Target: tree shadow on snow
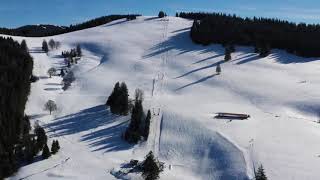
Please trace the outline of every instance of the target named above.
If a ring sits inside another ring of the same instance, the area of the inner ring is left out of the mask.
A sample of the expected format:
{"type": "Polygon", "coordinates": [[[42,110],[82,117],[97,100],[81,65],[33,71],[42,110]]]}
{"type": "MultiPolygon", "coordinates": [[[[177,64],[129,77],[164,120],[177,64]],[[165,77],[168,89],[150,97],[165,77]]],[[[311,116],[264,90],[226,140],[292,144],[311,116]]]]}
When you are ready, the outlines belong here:
{"type": "Polygon", "coordinates": [[[119,116],[112,114],[103,104],[98,106],[92,107],[81,111],[77,113],[68,115],[57,119],[45,126],[50,131],[48,132],[54,133],[54,136],[62,136],[75,134],[82,133],[80,140],[88,143],[92,151],[98,151],[105,150],[105,152],[114,151],[125,150],[131,148],[132,146],[124,141],[121,137],[122,134],[125,130],[128,124],[128,117],[119,116]]]}
{"type": "Polygon", "coordinates": [[[200,79],[194,82],[188,84],[176,89],[175,91],[178,91],[188,87],[191,86],[201,83],[208,80],[209,79],[213,78],[215,76],[219,74],[212,74],[214,75],[210,75],[200,79]]]}
{"type": "Polygon", "coordinates": [[[169,37],[170,38],[165,41],[157,44],[148,50],[152,51],[151,52],[142,57],[144,58],[148,58],[160,55],[166,52],[172,50],[176,50],[180,52],[176,55],[179,55],[190,52],[197,52],[200,54],[208,53],[211,52],[215,52],[219,54],[224,54],[224,49],[222,46],[218,45],[211,45],[205,46],[193,43],[190,37],[190,28],[184,28],[179,30],[173,31],[178,33],[174,35],[169,37]]]}
{"type": "MultiPolygon", "coordinates": [[[[200,68],[194,69],[181,75],[177,77],[174,78],[177,79],[178,79],[191,74],[202,70],[215,67],[219,64],[223,64],[225,62],[224,60],[220,60],[220,61],[214,63],[200,68]]],[[[214,70],[215,72],[215,69],[214,70]]]]}

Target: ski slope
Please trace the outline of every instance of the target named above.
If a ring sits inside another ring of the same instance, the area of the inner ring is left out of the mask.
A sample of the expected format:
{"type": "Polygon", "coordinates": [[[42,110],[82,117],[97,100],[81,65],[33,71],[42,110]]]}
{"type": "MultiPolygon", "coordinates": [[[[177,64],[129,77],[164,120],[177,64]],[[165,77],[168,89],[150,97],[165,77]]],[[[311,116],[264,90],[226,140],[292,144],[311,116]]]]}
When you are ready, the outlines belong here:
{"type": "MultiPolygon", "coordinates": [[[[291,55],[279,50],[273,50],[272,54],[265,58],[259,58],[250,47],[237,47],[231,61],[224,62],[224,48],[219,45],[202,46],[193,44],[189,37],[189,30],[193,21],[172,17],[161,19],[150,17],[141,17],[132,21],[120,20],[97,27],[47,38],[25,38],[34,60],[34,74],[40,77],[39,82],[33,83],[26,110],[33,123],[38,122],[44,126],[49,136],[50,146],[53,139],[58,139],[62,148],[59,153],[46,160],[39,158],[37,162],[22,167],[19,172],[8,179],[141,179],[140,175],[132,173],[116,177],[115,172],[131,159],[142,160],[148,151],[152,150],[166,166],[165,171],[160,175],[161,179],[249,179],[253,177],[253,168],[263,163],[268,179],[319,179],[318,169],[320,165],[320,145],[318,141],[320,137],[320,124],[316,123],[319,119],[320,103],[319,62],[314,58],[302,58],[291,55]],[[133,145],[128,144],[121,139],[121,135],[127,127],[130,117],[121,117],[113,115],[103,106],[117,81],[125,81],[133,98],[135,88],[143,89],[145,97],[144,106],[145,110],[150,109],[152,113],[151,133],[148,141],[133,145]],[[61,68],[66,65],[60,55],[62,50],[73,48],[81,43],[84,55],[77,65],[71,67],[77,79],[67,91],[61,90],[61,78],[57,76],[48,79],[46,72],[51,67],[61,68]],[[214,119],[216,112],[246,113],[252,115],[249,120],[214,119]],[[62,46],[59,50],[50,51],[48,55],[40,51],[42,40],[51,38],[61,42],[62,46]],[[43,110],[44,103],[51,98],[58,104],[58,111],[51,115],[43,110]],[[217,75],[214,68],[221,62],[222,73],[217,75]]],[[[22,37],[13,37],[21,42],[22,37]]]]}

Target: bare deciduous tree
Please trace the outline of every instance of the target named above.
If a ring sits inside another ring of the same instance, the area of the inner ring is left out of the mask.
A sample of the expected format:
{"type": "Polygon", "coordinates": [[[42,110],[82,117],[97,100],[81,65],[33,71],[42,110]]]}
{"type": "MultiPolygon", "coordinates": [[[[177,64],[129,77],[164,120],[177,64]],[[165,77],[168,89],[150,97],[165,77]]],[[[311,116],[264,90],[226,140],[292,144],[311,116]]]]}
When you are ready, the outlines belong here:
{"type": "Polygon", "coordinates": [[[56,71],[56,69],[54,68],[50,68],[47,73],[48,73],[49,77],[51,78],[52,75],[55,75],[56,71]]]}
{"type": "Polygon", "coordinates": [[[52,112],[52,111],[56,111],[57,110],[57,106],[53,100],[48,100],[46,104],[45,103],[45,108],[44,109],[50,112],[50,116],[52,112]]]}

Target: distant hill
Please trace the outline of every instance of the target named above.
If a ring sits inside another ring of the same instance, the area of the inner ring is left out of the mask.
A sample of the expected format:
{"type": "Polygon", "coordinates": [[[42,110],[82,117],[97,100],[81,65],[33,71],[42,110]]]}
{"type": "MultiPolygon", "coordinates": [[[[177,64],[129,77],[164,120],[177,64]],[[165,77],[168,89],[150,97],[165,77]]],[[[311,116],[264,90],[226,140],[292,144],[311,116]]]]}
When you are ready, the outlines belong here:
{"type": "Polygon", "coordinates": [[[136,16],[140,16],[141,15],[134,14],[132,15],[114,15],[104,16],[97,18],[78,24],[67,26],[43,25],[28,25],[13,29],[5,28],[0,28],[0,34],[10,35],[14,36],[35,37],[41,37],[57,35],[66,33],[80,30],[89,28],[94,27],[108,23],[112,21],[124,18],[130,19],[134,19],[136,16]]]}
{"type": "Polygon", "coordinates": [[[68,27],[62,26],[48,25],[44,25],[40,24],[42,25],[28,25],[20,27],[15,29],[16,33],[21,34],[24,36],[40,34],[51,34],[57,32],[63,31],[68,27]]]}

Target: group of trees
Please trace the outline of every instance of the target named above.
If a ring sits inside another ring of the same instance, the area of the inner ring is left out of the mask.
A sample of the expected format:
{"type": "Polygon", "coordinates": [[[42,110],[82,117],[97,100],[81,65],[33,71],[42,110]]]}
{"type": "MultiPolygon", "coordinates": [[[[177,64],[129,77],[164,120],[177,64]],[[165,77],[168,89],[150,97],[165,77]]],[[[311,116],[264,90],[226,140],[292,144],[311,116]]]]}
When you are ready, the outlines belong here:
{"type": "Polygon", "coordinates": [[[158,14],[158,18],[162,18],[167,16],[167,15],[164,11],[160,11],[158,14]]]}
{"type": "Polygon", "coordinates": [[[23,141],[31,140],[29,133],[30,126],[29,119],[24,112],[27,99],[30,92],[30,78],[32,74],[33,64],[33,59],[28,53],[26,44],[20,43],[9,38],[0,37],[0,65],[1,69],[0,74],[0,123],[0,179],[13,173],[18,167],[19,158],[17,148],[24,148],[25,144],[23,141]]]}
{"type": "Polygon", "coordinates": [[[136,143],[143,138],[146,139],[148,138],[151,118],[151,113],[149,109],[146,116],[143,109],[143,91],[139,89],[136,89],[135,94],[135,98],[132,103],[129,99],[128,89],[126,84],[122,81],[121,85],[118,81],[115,85],[113,90],[106,103],[106,106],[110,107],[110,111],[114,114],[121,115],[127,115],[131,109],[131,119],[128,127],[124,133],[123,137],[127,142],[132,143],[136,143]]]}
{"type": "Polygon", "coordinates": [[[61,45],[59,41],[56,41],[52,39],[50,39],[48,44],[51,50],[52,48],[52,50],[55,49],[59,49],[61,45]]]}
{"type": "Polygon", "coordinates": [[[320,57],[320,40],[320,25],[302,23],[298,24],[278,19],[260,18],[242,18],[235,15],[228,15],[220,13],[186,13],[182,12],[176,15],[183,18],[193,19],[194,21],[190,34],[193,41],[200,44],[207,45],[213,43],[217,43],[225,45],[229,44],[254,46],[256,53],[260,53],[262,57],[267,56],[270,52],[271,48],[275,48],[282,49],[299,56],[306,57],[320,57]]]}
{"type": "Polygon", "coordinates": [[[80,57],[82,56],[82,50],[80,45],[79,44],[75,47],[77,48],[72,49],[69,51],[64,51],[60,54],[65,58],[69,58],[80,57]]]}
{"type": "Polygon", "coordinates": [[[72,32],[89,28],[94,27],[108,23],[115,20],[126,18],[132,18],[141,15],[134,14],[130,14],[132,15],[113,15],[105,16],[94,19],[81,23],[73,25],[71,25],[68,27],[54,26],[52,25],[26,26],[14,29],[2,28],[0,28],[0,34],[12,35],[13,36],[35,37],[42,37],[51,36],[72,32]]]}
{"type": "Polygon", "coordinates": [[[61,45],[59,41],[56,41],[52,39],[50,39],[48,44],[46,40],[43,40],[42,45],[42,50],[47,53],[49,50],[58,49],[61,45]]]}
{"type": "Polygon", "coordinates": [[[114,114],[121,115],[128,115],[129,109],[129,97],[127,85],[123,82],[120,84],[118,81],[115,85],[113,90],[106,103],[106,105],[110,107],[110,111],[114,114]]]}
{"type": "Polygon", "coordinates": [[[72,82],[75,81],[75,77],[73,72],[72,71],[68,71],[67,74],[64,74],[64,72],[62,68],[62,73],[60,74],[63,78],[62,82],[63,86],[62,88],[63,90],[67,90],[71,85],[72,82]]]}
{"type": "Polygon", "coordinates": [[[149,133],[150,124],[151,118],[151,113],[149,109],[147,115],[148,116],[145,116],[142,103],[143,101],[143,91],[139,89],[136,89],[135,93],[135,97],[134,104],[131,111],[131,119],[129,125],[124,134],[124,138],[127,142],[132,143],[137,143],[142,137],[147,140],[149,133]]]}

